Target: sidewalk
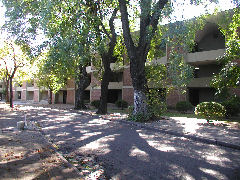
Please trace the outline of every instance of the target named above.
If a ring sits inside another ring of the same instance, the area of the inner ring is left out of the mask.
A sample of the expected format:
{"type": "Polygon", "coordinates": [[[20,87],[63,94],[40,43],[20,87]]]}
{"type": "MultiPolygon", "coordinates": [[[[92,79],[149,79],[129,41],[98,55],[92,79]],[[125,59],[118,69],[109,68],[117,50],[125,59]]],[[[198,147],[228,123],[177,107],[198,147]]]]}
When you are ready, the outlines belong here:
{"type": "Polygon", "coordinates": [[[164,133],[186,138],[206,143],[211,144],[227,147],[240,150],[240,123],[228,123],[220,121],[213,121],[209,123],[204,119],[191,118],[181,117],[164,117],[164,119],[155,122],[147,123],[138,123],[129,121],[122,119],[121,122],[129,124],[136,126],[140,126],[142,128],[146,128],[151,130],[158,131],[164,133]]]}

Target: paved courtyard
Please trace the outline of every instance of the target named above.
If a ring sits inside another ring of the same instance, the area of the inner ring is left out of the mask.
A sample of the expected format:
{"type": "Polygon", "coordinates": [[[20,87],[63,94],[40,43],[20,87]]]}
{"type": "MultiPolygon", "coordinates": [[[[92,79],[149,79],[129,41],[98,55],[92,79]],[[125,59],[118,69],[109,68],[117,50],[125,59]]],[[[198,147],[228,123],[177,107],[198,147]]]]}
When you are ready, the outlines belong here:
{"type": "MultiPolygon", "coordinates": [[[[117,179],[213,179],[240,179],[240,150],[205,143],[179,135],[173,135],[162,132],[162,128],[167,128],[167,125],[160,127],[156,123],[152,124],[154,130],[118,121],[122,118],[117,115],[100,116],[90,112],[75,111],[68,108],[51,108],[48,106],[37,106],[25,105],[18,108],[18,113],[7,116],[1,110],[0,129],[14,129],[17,121],[25,119],[23,111],[27,113],[27,120],[36,121],[41,125],[43,133],[54,143],[60,153],[64,154],[75,153],[79,153],[87,155],[95,155],[102,164],[105,169],[108,178],[117,179]]],[[[220,135],[225,136],[233,143],[238,141],[240,131],[236,129],[229,129],[222,127],[213,127],[219,129],[220,135]],[[227,133],[232,131],[232,136],[227,133]]],[[[184,124],[180,122],[170,125],[176,127],[171,129],[179,133],[195,135],[203,134],[202,128],[189,129],[187,133],[184,124]]],[[[205,138],[214,136],[214,130],[204,127],[205,135],[201,137],[205,138]]],[[[161,120],[166,124],[168,120],[161,120]]],[[[173,124],[173,121],[168,122],[173,124]]],[[[225,140],[220,138],[219,140],[225,140]]]]}

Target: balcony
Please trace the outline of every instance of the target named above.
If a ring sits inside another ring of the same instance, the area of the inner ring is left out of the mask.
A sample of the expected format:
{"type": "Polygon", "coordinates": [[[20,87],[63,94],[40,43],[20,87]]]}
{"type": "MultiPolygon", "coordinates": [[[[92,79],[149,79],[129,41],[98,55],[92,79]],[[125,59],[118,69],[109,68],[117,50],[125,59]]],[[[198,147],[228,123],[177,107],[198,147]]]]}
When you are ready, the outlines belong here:
{"type": "Polygon", "coordinates": [[[109,82],[108,89],[122,89],[123,83],[124,82],[109,82]]]}
{"type": "Polygon", "coordinates": [[[22,87],[16,87],[16,91],[22,91],[22,87]]]}
{"type": "Polygon", "coordinates": [[[191,63],[199,63],[203,62],[216,61],[216,57],[217,59],[218,57],[223,55],[225,51],[225,49],[217,49],[219,50],[214,50],[198,52],[192,53],[188,53],[186,57],[186,62],[191,63]]]}
{"type": "MultiPolygon", "coordinates": [[[[110,63],[110,67],[112,71],[122,71],[124,67],[125,66],[120,65],[117,63],[110,63]]],[[[87,73],[90,73],[96,71],[93,67],[94,66],[87,66],[86,69],[87,73]]]]}
{"type": "Polygon", "coordinates": [[[196,78],[192,79],[188,85],[188,87],[195,88],[203,88],[210,87],[210,82],[212,78],[213,77],[204,77],[202,78],[196,78]]]}
{"type": "Polygon", "coordinates": [[[27,87],[27,91],[34,91],[34,87],[27,87]]]}
{"type": "Polygon", "coordinates": [[[166,56],[156,59],[151,60],[153,61],[146,63],[150,65],[154,64],[152,65],[159,64],[166,64],[167,62],[167,56],[166,56]]]}

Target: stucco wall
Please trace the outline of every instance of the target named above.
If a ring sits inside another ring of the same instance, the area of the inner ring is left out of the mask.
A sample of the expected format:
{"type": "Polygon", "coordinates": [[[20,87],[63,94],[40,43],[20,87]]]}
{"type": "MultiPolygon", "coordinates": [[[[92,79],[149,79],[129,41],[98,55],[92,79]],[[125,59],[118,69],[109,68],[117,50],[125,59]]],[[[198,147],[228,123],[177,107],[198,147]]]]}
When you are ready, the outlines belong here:
{"type": "Polygon", "coordinates": [[[202,38],[198,44],[199,51],[205,51],[221,49],[225,48],[225,39],[223,35],[217,30],[209,34],[202,38]]]}
{"type": "Polygon", "coordinates": [[[129,105],[133,105],[134,103],[134,92],[133,88],[123,88],[122,91],[122,100],[123,100],[127,102],[128,102],[129,105]]]}
{"type": "Polygon", "coordinates": [[[186,99],[187,101],[186,94],[178,94],[180,93],[176,90],[171,90],[171,92],[167,94],[166,99],[167,106],[175,107],[177,103],[177,102],[182,101],[186,101],[186,99]]]}
{"type": "Polygon", "coordinates": [[[90,101],[99,100],[101,95],[101,90],[99,89],[92,89],[90,95],[90,101]]]}

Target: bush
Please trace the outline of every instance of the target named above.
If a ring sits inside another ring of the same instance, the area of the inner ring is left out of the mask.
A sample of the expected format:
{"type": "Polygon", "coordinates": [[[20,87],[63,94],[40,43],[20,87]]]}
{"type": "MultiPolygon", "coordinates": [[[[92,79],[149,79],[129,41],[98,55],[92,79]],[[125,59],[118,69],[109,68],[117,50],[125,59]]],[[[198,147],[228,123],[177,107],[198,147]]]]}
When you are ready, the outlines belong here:
{"type": "Polygon", "coordinates": [[[190,102],[186,101],[179,101],[176,105],[176,110],[180,112],[185,112],[189,110],[192,110],[193,108],[193,106],[190,102]]]}
{"type": "Polygon", "coordinates": [[[115,105],[120,108],[127,108],[128,107],[128,103],[126,101],[122,100],[119,100],[115,102],[115,105]]]}
{"type": "Polygon", "coordinates": [[[165,90],[161,89],[149,89],[148,93],[146,94],[148,98],[148,102],[147,100],[149,111],[149,117],[154,118],[159,118],[165,111],[166,113],[167,108],[165,100],[166,96],[166,94],[165,90]]]}
{"type": "Polygon", "coordinates": [[[91,102],[91,106],[95,106],[93,107],[98,108],[100,105],[100,100],[95,100],[91,102]]]}
{"type": "Polygon", "coordinates": [[[151,104],[149,108],[150,111],[155,117],[159,118],[163,113],[167,111],[167,107],[165,102],[159,102],[155,104],[151,104]]]}
{"type": "Polygon", "coordinates": [[[135,114],[132,113],[128,115],[128,119],[129,121],[142,122],[147,122],[151,120],[152,120],[153,116],[154,115],[150,112],[151,113],[145,114],[141,113],[135,114]]]}
{"type": "Polygon", "coordinates": [[[224,117],[226,113],[226,110],[224,106],[219,103],[215,102],[203,102],[199,104],[198,104],[196,108],[195,109],[195,114],[203,117],[207,119],[210,118],[215,118],[224,117]]]}
{"type": "Polygon", "coordinates": [[[221,104],[225,107],[226,111],[226,115],[229,116],[233,116],[238,115],[238,114],[240,111],[240,97],[236,96],[232,97],[230,99],[223,102],[221,104]]]}

